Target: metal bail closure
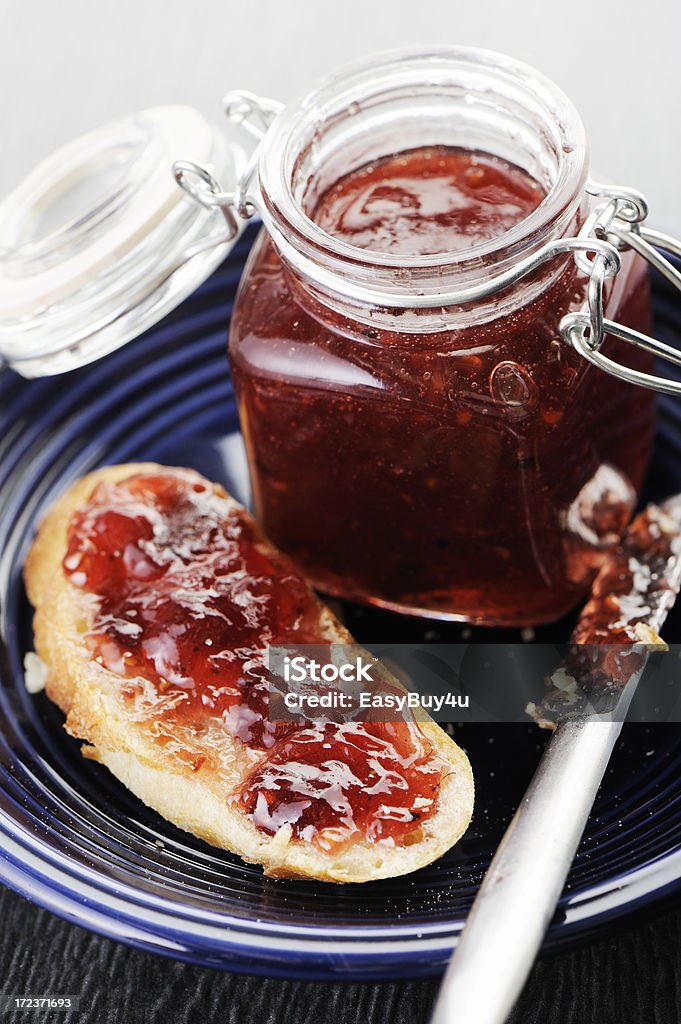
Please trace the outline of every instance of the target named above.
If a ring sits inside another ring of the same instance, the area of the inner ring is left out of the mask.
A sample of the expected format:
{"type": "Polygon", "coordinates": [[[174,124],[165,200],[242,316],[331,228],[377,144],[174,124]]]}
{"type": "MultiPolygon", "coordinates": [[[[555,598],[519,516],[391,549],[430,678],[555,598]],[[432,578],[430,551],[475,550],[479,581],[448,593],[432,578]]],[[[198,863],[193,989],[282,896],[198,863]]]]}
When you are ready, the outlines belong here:
{"type": "Polygon", "coordinates": [[[0,358],[25,377],[47,376],[78,368],[124,345],[166,315],[199,286],[223,260],[241,225],[225,218],[217,204],[196,206],[177,186],[170,167],[181,153],[209,169],[210,179],[236,180],[248,157],[242,147],[227,142],[222,131],[208,123],[199,112],[187,106],[165,106],[146,110],[72,141],[40,163],[0,205],[0,358]]]}
{"type": "Polygon", "coordinates": [[[681,241],[643,225],[648,213],[647,203],[641,194],[625,187],[608,187],[591,182],[587,187],[588,192],[602,200],[587,218],[578,238],[600,243],[600,249],[592,248],[591,253],[576,251],[574,257],[578,267],[589,275],[587,298],[581,311],[565,315],[560,324],[560,333],[582,356],[602,370],[626,382],[668,394],[681,395],[681,381],[635,370],[604,355],[600,350],[607,335],[614,336],[673,364],[681,367],[681,351],[657,339],[605,318],[603,304],[604,281],[619,270],[619,258],[612,260],[619,252],[633,249],[681,292],[681,273],[659,250],[681,257],[681,241]],[[609,253],[602,248],[609,246],[609,253]]]}
{"type": "Polygon", "coordinates": [[[172,165],[177,184],[198,204],[208,209],[219,209],[222,213],[232,238],[236,236],[242,223],[254,216],[257,211],[257,170],[261,143],[273,121],[283,109],[283,104],[271,99],[257,96],[251,92],[237,90],[227,93],[223,99],[223,111],[228,121],[243,128],[256,142],[245,166],[237,177],[232,191],[226,191],[221,184],[205,166],[190,160],[178,160],[172,165]]]}

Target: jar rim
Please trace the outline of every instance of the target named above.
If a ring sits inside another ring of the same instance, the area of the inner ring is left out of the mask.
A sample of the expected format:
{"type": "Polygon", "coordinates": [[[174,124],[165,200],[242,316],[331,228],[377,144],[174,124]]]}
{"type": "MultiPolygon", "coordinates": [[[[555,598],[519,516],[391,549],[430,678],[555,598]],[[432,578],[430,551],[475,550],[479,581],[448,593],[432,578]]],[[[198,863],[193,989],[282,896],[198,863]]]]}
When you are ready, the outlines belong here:
{"type": "Polygon", "coordinates": [[[580,204],[588,173],[588,155],[584,125],[572,101],[547,77],[526,64],[494,51],[471,47],[430,47],[401,49],[375,54],[345,66],[289,107],[277,118],[263,141],[258,166],[263,218],[275,241],[283,239],[301,255],[313,260],[321,258],[338,269],[354,266],[368,272],[407,270],[422,272],[481,266],[510,255],[517,259],[557,233],[557,227],[572,220],[580,204]],[[542,202],[526,217],[504,233],[462,249],[432,254],[404,255],[365,249],[331,235],[311,218],[293,193],[293,176],[306,126],[316,125],[318,132],[330,105],[361,103],[362,96],[374,95],[391,76],[396,80],[418,82],[437,90],[438,74],[472,71],[520,91],[543,113],[547,128],[553,129],[559,155],[557,172],[542,202]]]}

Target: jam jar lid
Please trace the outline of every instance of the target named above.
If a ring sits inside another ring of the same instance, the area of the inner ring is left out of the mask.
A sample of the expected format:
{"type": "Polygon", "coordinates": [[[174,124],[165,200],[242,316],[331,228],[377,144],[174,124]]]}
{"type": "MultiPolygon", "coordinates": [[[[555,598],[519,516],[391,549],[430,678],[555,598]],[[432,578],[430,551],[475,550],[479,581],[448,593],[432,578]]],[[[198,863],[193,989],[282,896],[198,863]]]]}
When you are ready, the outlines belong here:
{"type": "Polygon", "coordinates": [[[224,258],[238,230],[227,223],[221,209],[199,206],[177,185],[171,166],[180,153],[225,179],[235,179],[247,156],[191,106],[169,105],[144,110],[75,139],[45,158],[0,204],[0,357],[27,378],[60,373],[90,362],[120,347],[162,318],[202,283],[224,258]]]}

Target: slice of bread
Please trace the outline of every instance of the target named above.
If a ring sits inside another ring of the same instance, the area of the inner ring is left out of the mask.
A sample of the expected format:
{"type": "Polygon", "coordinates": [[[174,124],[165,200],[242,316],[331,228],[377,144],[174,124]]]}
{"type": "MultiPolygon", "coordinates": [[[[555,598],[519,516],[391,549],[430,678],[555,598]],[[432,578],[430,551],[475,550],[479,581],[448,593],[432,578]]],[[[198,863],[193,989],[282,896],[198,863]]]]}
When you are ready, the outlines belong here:
{"type": "MultiPolygon", "coordinates": [[[[337,882],[358,882],[408,873],[432,862],[457,842],[469,824],[473,805],[473,777],[466,754],[431,720],[399,727],[420,730],[442,770],[433,810],[408,836],[390,842],[372,840],[362,831],[344,843],[324,845],[295,835],[286,823],[271,834],[256,826],[253,816],[232,798],[269,755],[242,742],[226,729],[223,719],[202,715],[199,722],[186,717],[171,726],[163,714],[174,693],[158,694],[152,680],[135,676],[136,698],[130,701],[130,675],[109,670],[96,655],[97,649],[91,633],[99,608],[98,596],[76,585],[63,566],[74,515],[87,506],[98,484],[116,485],[138,474],[179,474],[201,483],[222,499],[255,536],[257,548],[276,567],[301,584],[299,572],[266,541],[247,512],[219,488],[190,471],[144,463],[106,467],[76,482],[53,506],[41,525],[25,564],[27,594],[35,608],[35,649],[47,668],[46,694],[66,713],[66,729],[72,736],[84,740],[83,754],[102,763],[141,800],[179,827],[250,862],[260,864],[271,876],[311,878],[337,882]],[[165,741],[158,743],[159,728],[165,741]]],[[[320,642],[353,643],[347,631],[305,584],[306,615],[314,615],[320,642]]],[[[271,643],[293,643],[291,636],[272,636],[271,643]]]]}

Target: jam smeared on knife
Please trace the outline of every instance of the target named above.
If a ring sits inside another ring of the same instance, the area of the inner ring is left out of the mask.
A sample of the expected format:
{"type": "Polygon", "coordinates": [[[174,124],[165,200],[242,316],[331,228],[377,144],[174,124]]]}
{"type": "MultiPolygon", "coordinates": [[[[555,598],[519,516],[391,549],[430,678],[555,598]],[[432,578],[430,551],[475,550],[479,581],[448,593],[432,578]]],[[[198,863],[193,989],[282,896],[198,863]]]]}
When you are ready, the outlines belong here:
{"type": "Polygon", "coordinates": [[[579,714],[588,706],[600,712],[609,712],[626,685],[645,665],[648,649],[665,646],[658,633],[681,588],[681,496],[674,496],[659,506],[650,505],[632,521],[619,545],[607,558],[593,584],[590,597],[571,636],[571,643],[564,666],[546,681],[546,692],[539,706],[530,705],[527,710],[539,723],[551,727],[564,713],[579,714]]]}
{"type": "MultiPolygon", "coordinates": [[[[139,697],[146,679],[153,683],[154,733],[161,744],[173,743],[173,729],[217,720],[252,752],[254,769],[239,793],[228,796],[250,813],[257,827],[270,835],[290,824],[293,836],[330,848],[362,833],[375,841],[394,844],[417,838],[420,823],[434,811],[444,766],[419,728],[406,722],[302,726],[268,721],[268,644],[325,643],[317,608],[305,583],[287,561],[263,547],[260,535],[242,510],[220,490],[189,471],[137,474],[117,484],[101,483],[72,521],[63,566],[72,583],[98,598],[91,635],[98,662],[122,678],[123,697],[139,697]]],[[[204,761],[189,757],[191,767],[199,771],[204,761]]]]}

